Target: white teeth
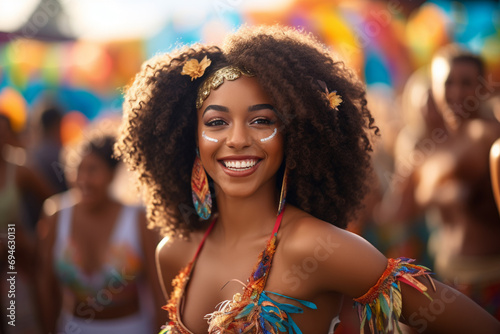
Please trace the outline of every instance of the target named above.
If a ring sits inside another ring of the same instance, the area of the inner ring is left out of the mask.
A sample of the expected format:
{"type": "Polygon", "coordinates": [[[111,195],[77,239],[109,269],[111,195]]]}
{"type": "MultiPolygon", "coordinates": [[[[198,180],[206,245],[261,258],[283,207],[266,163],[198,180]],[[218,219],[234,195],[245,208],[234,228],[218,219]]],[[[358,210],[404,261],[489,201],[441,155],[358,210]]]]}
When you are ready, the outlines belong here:
{"type": "Polygon", "coordinates": [[[240,170],[238,171],[249,169],[256,165],[257,161],[259,160],[249,159],[247,160],[234,160],[236,161],[227,160],[223,161],[225,167],[231,170],[240,170]]]}

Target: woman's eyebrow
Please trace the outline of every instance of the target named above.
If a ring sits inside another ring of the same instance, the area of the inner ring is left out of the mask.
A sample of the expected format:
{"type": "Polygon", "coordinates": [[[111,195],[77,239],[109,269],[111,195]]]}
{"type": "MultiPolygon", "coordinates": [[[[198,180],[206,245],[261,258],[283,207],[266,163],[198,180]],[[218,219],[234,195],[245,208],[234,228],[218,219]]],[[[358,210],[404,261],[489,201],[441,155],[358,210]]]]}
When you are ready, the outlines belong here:
{"type": "Polygon", "coordinates": [[[227,107],[219,105],[209,105],[204,111],[202,115],[203,116],[206,112],[210,110],[214,110],[224,112],[229,112],[229,109],[227,107]]]}
{"type": "Polygon", "coordinates": [[[249,112],[260,110],[267,109],[271,110],[276,111],[274,107],[270,104],[259,104],[251,106],[248,109],[249,112]]]}

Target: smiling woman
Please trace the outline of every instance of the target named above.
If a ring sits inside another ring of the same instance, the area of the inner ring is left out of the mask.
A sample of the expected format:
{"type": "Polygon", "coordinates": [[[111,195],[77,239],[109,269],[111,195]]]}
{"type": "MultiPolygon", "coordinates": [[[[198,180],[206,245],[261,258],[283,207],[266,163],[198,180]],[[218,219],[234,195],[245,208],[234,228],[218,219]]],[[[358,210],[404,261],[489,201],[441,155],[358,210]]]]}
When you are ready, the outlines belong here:
{"type": "MultiPolygon", "coordinates": [[[[148,313],[148,297],[153,293],[156,297],[160,297],[160,288],[154,268],[154,245],[158,240],[157,236],[146,228],[145,216],[140,208],[123,204],[114,199],[110,194],[110,187],[119,163],[113,156],[114,138],[97,133],[86,136],[87,140],[83,141],[67,154],[66,165],[74,163],[77,168],[75,190],[79,195],[74,205],[70,205],[41,220],[38,225],[37,261],[37,285],[40,317],[43,327],[43,333],[66,333],[74,330],[81,334],[98,333],[135,333],[145,331],[152,328],[155,319],[148,313]]],[[[70,202],[68,194],[64,194],[65,200],[70,202]]],[[[159,306],[162,298],[155,298],[159,306]]]]}
{"type": "MultiPolygon", "coordinates": [[[[270,98],[260,86],[256,78],[252,77],[242,77],[237,80],[227,82],[209,95],[198,110],[198,139],[203,132],[208,137],[216,138],[217,142],[203,140],[198,142],[198,146],[202,165],[213,181],[219,210],[223,203],[228,203],[225,196],[244,197],[253,196],[262,197],[257,191],[273,194],[275,190],[276,180],[275,176],[282,163],[283,157],[283,134],[272,135],[281,125],[270,98]]],[[[228,70],[227,66],[221,70],[228,70]]]]}
{"type": "Polygon", "coordinates": [[[350,70],[312,36],[292,29],[275,27],[242,28],[229,37],[222,48],[197,44],[158,56],[145,63],[126,96],[124,121],[117,151],[131,167],[139,172],[140,179],[147,189],[148,219],[163,230],[166,236],[157,248],[157,267],[167,302],[169,321],[161,333],[334,333],[343,300],[353,299],[360,315],[361,327],[376,332],[391,332],[397,328],[399,320],[436,332],[496,332],[500,325],[470,300],[430,278],[427,269],[413,264],[411,259],[387,259],[365,240],[344,230],[357,211],[367,190],[366,182],[370,171],[370,136],[378,131],[366,104],[364,87],[350,70]],[[422,319],[421,309],[435,310],[437,304],[444,306],[430,318],[422,319]]]}

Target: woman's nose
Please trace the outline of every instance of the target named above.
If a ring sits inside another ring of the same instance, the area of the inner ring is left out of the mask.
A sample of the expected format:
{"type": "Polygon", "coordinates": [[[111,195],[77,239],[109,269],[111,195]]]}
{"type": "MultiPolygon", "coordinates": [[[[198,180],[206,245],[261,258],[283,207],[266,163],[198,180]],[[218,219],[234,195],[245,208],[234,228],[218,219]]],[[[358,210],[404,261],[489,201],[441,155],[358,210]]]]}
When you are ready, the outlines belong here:
{"type": "Polygon", "coordinates": [[[245,125],[234,125],[229,131],[228,136],[226,141],[226,145],[233,148],[239,149],[250,146],[252,141],[249,131],[245,125]]]}

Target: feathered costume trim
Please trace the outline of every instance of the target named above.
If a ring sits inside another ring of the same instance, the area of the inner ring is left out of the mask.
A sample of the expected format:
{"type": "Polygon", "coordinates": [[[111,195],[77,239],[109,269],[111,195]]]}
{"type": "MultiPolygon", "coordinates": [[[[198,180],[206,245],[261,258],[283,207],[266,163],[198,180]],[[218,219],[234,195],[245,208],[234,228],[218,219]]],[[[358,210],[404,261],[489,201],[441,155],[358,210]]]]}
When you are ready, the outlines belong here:
{"type": "Polygon", "coordinates": [[[384,272],[377,282],[369,291],[359,298],[354,299],[354,305],[357,309],[361,324],[361,328],[360,333],[363,334],[366,322],[368,322],[371,333],[388,333],[396,329],[401,333],[398,322],[402,311],[402,299],[400,282],[402,282],[416,289],[432,300],[426,291],[428,288],[414,277],[423,276],[427,277],[435,290],[434,284],[429,276],[430,270],[423,266],[411,264],[414,260],[406,258],[398,258],[396,259],[388,259],[388,263],[384,272]]]}
{"type": "Polygon", "coordinates": [[[311,309],[316,309],[316,305],[310,302],[297,299],[272,292],[263,290],[267,280],[276,248],[276,234],[269,241],[265,250],[260,254],[258,262],[255,267],[247,285],[245,286],[243,294],[238,293],[234,295],[232,300],[222,302],[218,310],[206,316],[209,324],[209,333],[213,334],[232,333],[252,333],[275,334],[282,332],[301,334],[302,333],[291,317],[291,314],[299,313],[303,313],[303,309],[295,305],[277,302],[271,299],[267,294],[271,294],[293,300],[311,309]]]}
{"type": "MultiPolygon", "coordinates": [[[[248,281],[244,288],[243,294],[237,292],[232,299],[219,303],[219,309],[205,316],[209,325],[208,334],[241,334],[245,333],[274,334],[282,333],[297,334],[303,334],[292,318],[292,314],[303,313],[303,307],[274,301],[269,295],[273,295],[292,300],[310,309],[317,309],[316,305],[310,302],[297,299],[269,291],[264,290],[276,249],[279,220],[265,248],[260,254],[258,260],[248,281]]],[[[374,286],[361,297],[354,299],[358,312],[361,324],[361,333],[364,334],[364,328],[367,321],[372,334],[387,333],[396,330],[401,333],[398,323],[402,310],[401,282],[411,286],[425,295],[432,300],[427,293],[427,287],[414,277],[423,276],[427,277],[435,291],[435,287],[429,276],[430,270],[425,267],[411,264],[414,260],[406,258],[388,259],[388,264],[382,275],[374,286]]],[[[192,334],[182,325],[179,308],[180,302],[197,256],[200,251],[204,241],[214,224],[215,220],[208,229],[193,259],[175,278],[172,282],[173,288],[169,301],[163,308],[169,312],[170,322],[162,328],[160,334],[192,334]]],[[[283,211],[278,218],[282,217],[283,211]]]]}
{"type": "Polygon", "coordinates": [[[172,293],[168,302],[165,306],[161,307],[168,312],[170,321],[167,325],[163,326],[159,334],[191,334],[190,332],[184,331],[182,327],[174,325],[180,322],[178,311],[178,305],[180,304],[180,300],[184,291],[185,285],[188,281],[194,261],[192,261],[183,269],[179,273],[173,280],[172,283],[173,288],[172,293]]]}
{"type": "MultiPolygon", "coordinates": [[[[316,304],[273,292],[264,290],[276,249],[277,243],[277,232],[284,211],[280,212],[272,236],[268,241],[266,247],[259,255],[258,260],[246,285],[244,283],[243,293],[236,293],[232,299],[220,303],[218,310],[205,316],[209,325],[208,334],[241,334],[245,333],[274,334],[282,333],[297,334],[303,334],[292,318],[291,314],[303,313],[303,308],[292,304],[280,303],[270,298],[269,294],[292,300],[305,307],[312,309],[317,309],[316,304]]],[[[197,256],[200,251],[204,241],[214,224],[214,219],[198,249],[194,258],[175,278],[172,282],[173,288],[169,301],[163,308],[168,311],[170,321],[167,325],[162,327],[160,334],[191,334],[182,324],[180,317],[179,306],[197,256]]]]}

